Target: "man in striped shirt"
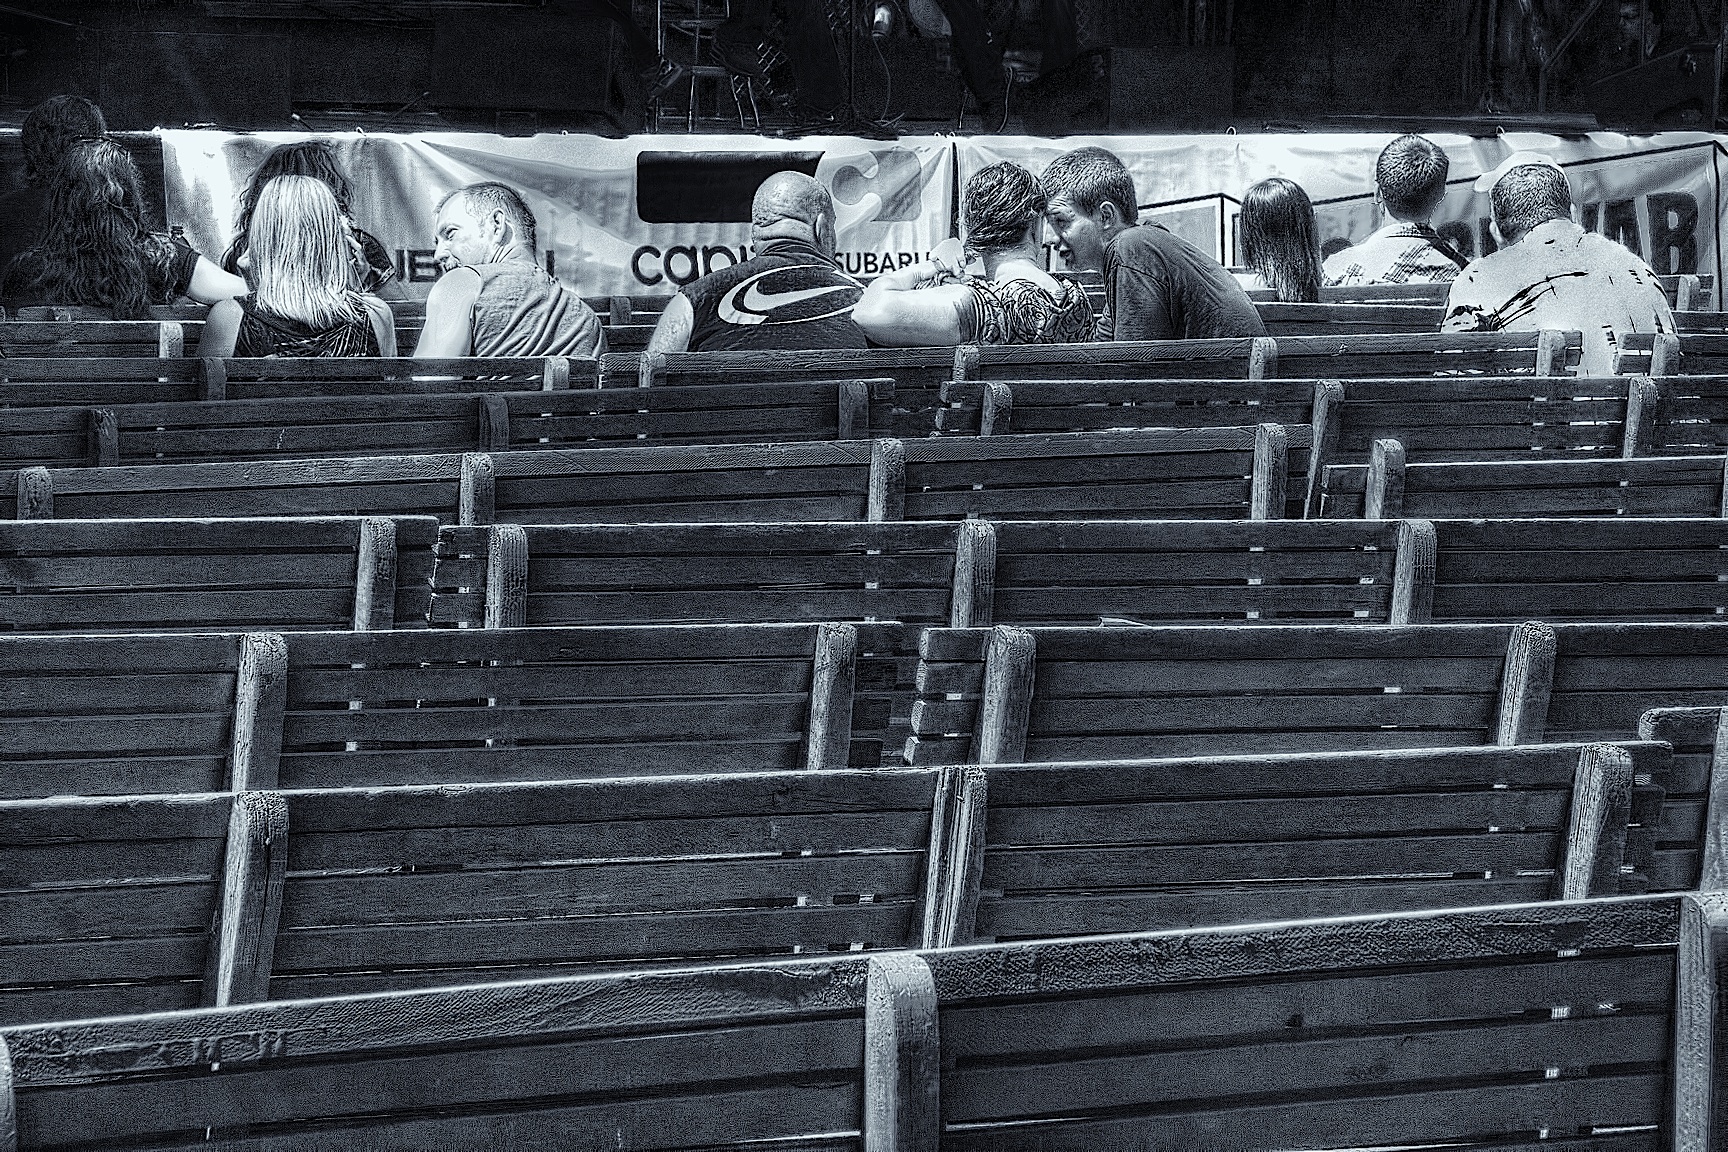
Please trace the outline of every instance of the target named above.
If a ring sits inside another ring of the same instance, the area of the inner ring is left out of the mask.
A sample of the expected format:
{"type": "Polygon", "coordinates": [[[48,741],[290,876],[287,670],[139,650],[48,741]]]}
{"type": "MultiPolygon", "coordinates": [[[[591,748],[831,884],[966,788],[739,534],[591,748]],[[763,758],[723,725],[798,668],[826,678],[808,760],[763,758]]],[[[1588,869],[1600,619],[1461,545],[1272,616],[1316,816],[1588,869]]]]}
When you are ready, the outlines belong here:
{"type": "Polygon", "coordinates": [[[1441,283],[1451,282],[1467,262],[1428,223],[1444,198],[1450,163],[1445,152],[1424,137],[1412,134],[1394,139],[1377,159],[1375,200],[1387,222],[1359,244],[1336,253],[1324,263],[1324,283],[1329,286],[1374,284],[1441,283]]]}

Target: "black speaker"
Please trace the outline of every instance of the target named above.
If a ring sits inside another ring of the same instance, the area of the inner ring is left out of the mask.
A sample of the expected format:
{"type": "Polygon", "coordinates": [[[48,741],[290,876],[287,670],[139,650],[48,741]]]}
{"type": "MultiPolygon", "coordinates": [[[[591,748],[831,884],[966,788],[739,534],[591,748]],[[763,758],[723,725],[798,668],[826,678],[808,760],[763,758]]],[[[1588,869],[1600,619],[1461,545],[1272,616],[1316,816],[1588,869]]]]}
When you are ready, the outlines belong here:
{"type": "Polygon", "coordinates": [[[1028,132],[1051,135],[1109,131],[1221,129],[1229,125],[1233,108],[1234,67],[1233,50],[1227,47],[1184,47],[1131,49],[1113,47],[1088,50],[1061,71],[1042,77],[1027,87],[1021,108],[1028,132]]]}

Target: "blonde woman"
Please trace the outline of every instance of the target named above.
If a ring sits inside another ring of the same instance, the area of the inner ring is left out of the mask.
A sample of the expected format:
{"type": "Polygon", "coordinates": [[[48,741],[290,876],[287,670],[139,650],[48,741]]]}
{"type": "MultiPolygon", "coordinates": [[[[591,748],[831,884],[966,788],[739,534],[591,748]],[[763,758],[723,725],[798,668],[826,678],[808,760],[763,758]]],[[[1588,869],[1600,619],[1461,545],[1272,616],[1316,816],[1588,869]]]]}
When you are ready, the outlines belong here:
{"type": "Polygon", "coordinates": [[[359,291],[352,252],[353,239],[333,192],[320,180],[305,176],[283,176],[270,180],[261,191],[248,231],[247,244],[253,293],[212,306],[200,344],[200,356],[363,357],[396,356],[393,315],[382,299],[359,291]]]}

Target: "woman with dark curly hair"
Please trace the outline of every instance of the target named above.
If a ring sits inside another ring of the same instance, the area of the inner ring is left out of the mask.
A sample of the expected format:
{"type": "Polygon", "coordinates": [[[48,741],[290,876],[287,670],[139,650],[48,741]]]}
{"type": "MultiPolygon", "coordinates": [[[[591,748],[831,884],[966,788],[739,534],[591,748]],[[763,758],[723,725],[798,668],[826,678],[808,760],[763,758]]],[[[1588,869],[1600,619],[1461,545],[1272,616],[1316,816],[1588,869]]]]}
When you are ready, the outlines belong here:
{"type": "Polygon", "coordinates": [[[76,141],[102,138],[108,130],[101,110],[89,100],[77,96],[60,95],[49,98],[31,110],[23,122],[19,138],[24,160],[24,186],[0,197],[0,269],[34,243],[47,197],[47,182],[69,146],[76,141]]]}
{"type": "Polygon", "coordinates": [[[242,294],[246,284],[205,259],[180,238],[152,231],[146,225],[141,175],[127,151],[106,139],[78,141],[70,146],[50,180],[46,210],[37,245],[18,256],[8,266],[0,283],[0,298],[9,307],[37,305],[92,306],[110,308],[115,318],[139,318],[150,305],[173,303],[184,296],[205,305],[242,294]]]}
{"type": "Polygon", "coordinates": [[[1323,275],[1323,264],[1313,206],[1303,187],[1288,179],[1273,177],[1251,186],[1244,195],[1239,219],[1239,241],[1243,262],[1251,273],[1244,287],[1273,289],[1282,302],[1318,302],[1323,275]]]}
{"type": "MultiPolygon", "coordinates": [[[[360,291],[377,294],[396,277],[393,261],[382,243],[354,223],[351,205],[353,191],[351,182],[338,164],[334,148],[327,140],[309,139],[283,144],[272,150],[256,168],[240,198],[235,237],[222,259],[223,270],[245,276],[250,227],[263,187],[278,176],[306,176],[319,180],[332,192],[351,233],[360,291]]],[[[384,295],[401,296],[399,290],[384,295]]]]}
{"type": "Polygon", "coordinates": [[[1038,182],[1027,169],[1007,161],[983,168],[968,181],[962,203],[966,255],[982,259],[983,278],[964,274],[964,259],[939,250],[920,263],[878,277],[868,285],[853,313],[854,321],[874,343],[892,346],[1065,343],[1090,340],[1094,325],[1092,309],[1080,284],[1044,270],[1038,236],[1047,202],[1038,182]]]}

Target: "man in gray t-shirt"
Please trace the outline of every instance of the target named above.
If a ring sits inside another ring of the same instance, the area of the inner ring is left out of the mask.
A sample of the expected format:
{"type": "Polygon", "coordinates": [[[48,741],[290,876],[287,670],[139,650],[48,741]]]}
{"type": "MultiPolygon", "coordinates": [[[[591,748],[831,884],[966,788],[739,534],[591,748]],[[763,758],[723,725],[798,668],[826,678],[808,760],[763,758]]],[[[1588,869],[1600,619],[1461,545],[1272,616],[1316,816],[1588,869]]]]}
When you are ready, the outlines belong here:
{"type": "Polygon", "coordinates": [[[1133,180],[1117,156],[1101,148],[1087,147],[1058,156],[1045,170],[1040,180],[1048,201],[1046,216],[1060,240],[1060,250],[1072,269],[1103,269],[1107,307],[1096,332],[1099,339],[1130,340],[1194,339],[1265,336],[1266,331],[1253,302],[1239,284],[1219,262],[1157,224],[1139,224],[1133,180]]]}
{"type": "Polygon", "coordinates": [[[536,261],[536,220],[517,192],[502,184],[484,183],[465,187],[447,195],[437,209],[435,258],[445,272],[427,298],[426,325],[416,349],[415,358],[564,356],[595,359],[607,350],[604,332],[597,316],[579,296],[542,269],[536,261]]]}

